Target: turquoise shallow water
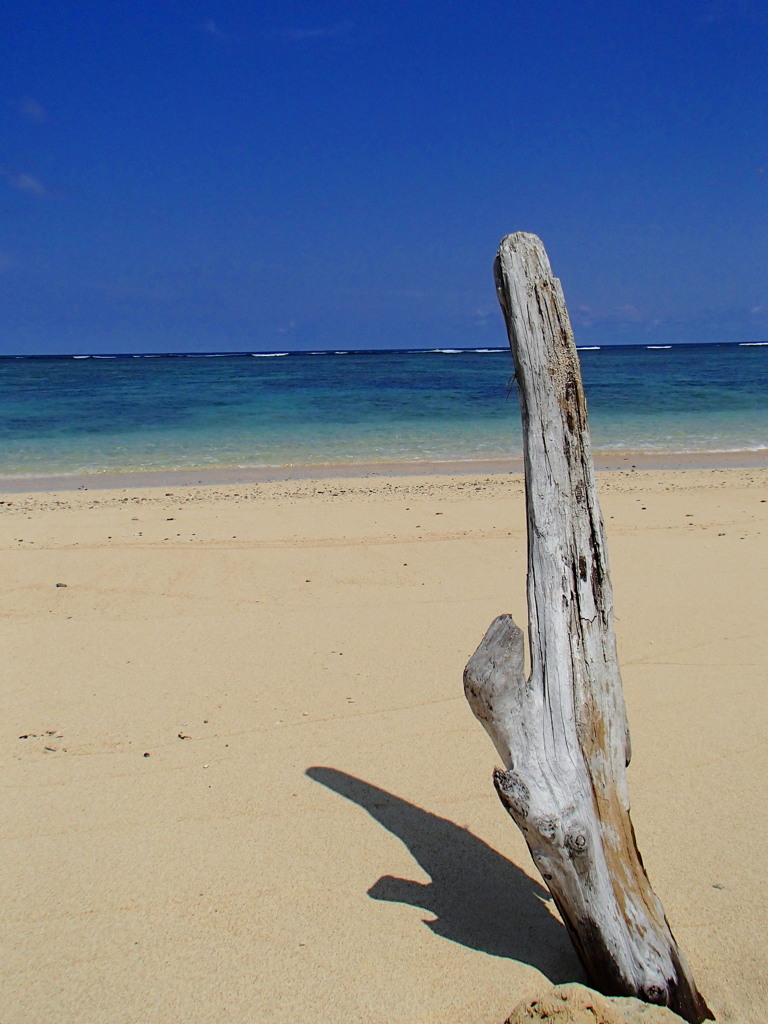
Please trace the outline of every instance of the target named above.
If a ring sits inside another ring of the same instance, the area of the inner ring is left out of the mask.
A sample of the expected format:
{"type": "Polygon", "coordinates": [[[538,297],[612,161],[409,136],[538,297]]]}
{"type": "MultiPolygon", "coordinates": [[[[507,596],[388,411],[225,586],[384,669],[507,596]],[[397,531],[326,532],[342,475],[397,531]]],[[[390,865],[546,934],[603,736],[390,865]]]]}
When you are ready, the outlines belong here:
{"type": "MultiPolygon", "coordinates": [[[[508,458],[521,454],[519,416],[510,352],[499,350],[449,351],[198,355],[0,359],[0,476],[38,476],[204,468],[243,468],[466,461],[508,458]]],[[[595,453],[701,454],[768,450],[768,345],[701,345],[666,348],[614,347],[580,351],[595,453]]]]}

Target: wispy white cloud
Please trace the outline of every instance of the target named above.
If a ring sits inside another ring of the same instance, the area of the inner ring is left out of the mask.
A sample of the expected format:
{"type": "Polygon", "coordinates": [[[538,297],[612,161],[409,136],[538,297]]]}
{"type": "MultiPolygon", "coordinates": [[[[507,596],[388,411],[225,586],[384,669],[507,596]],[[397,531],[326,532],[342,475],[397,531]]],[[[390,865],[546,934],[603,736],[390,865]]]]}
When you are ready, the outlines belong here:
{"type": "Polygon", "coordinates": [[[0,167],[0,177],[4,178],[8,185],[15,190],[23,193],[41,198],[50,198],[51,194],[50,192],[40,179],[28,173],[16,173],[9,171],[4,167],[0,167]]]}
{"type": "Polygon", "coordinates": [[[497,327],[498,318],[497,311],[488,309],[487,307],[477,307],[474,312],[473,321],[474,327],[486,327],[492,324],[497,327]]]}
{"type": "Polygon", "coordinates": [[[36,123],[45,123],[48,119],[48,114],[45,108],[35,98],[27,97],[20,100],[11,100],[10,104],[25,120],[36,123]]]}
{"type": "Polygon", "coordinates": [[[40,197],[49,197],[50,193],[44,184],[36,177],[27,173],[23,173],[9,177],[9,181],[12,187],[21,192],[40,197]]]}
{"type": "Polygon", "coordinates": [[[223,31],[213,19],[208,19],[203,26],[203,31],[207,34],[218,39],[229,39],[229,34],[223,31]]]}
{"type": "Polygon", "coordinates": [[[625,337],[640,342],[655,336],[665,341],[674,340],[739,340],[765,331],[768,326],[768,305],[763,304],[732,306],[717,308],[691,308],[674,312],[652,309],[644,310],[630,304],[598,308],[582,305],[573,309],[572,320],[575,331],[588,330],[594,334],[611,335],[614,341],[625,337]]]}
{"type": "Polygon", "coordinates": [[[352,22],[344,21],[331,26],[282,30],[278,32],[279,35],[292,42],[298,42],[318,40],[333,38],[346,34],[352,27],[352,22]]]}
{"type": "Polygon", "coordinates": [[[635,305],[627,303],[621,305],[597,308],[584,304],[578,305],[572,313],[572,321],[575,326],[585,328],[610,326],[619,328],[640,325],[658,326],[663,322],[657,318],[652,320],[651,315],[639,309],[635,305]]]}

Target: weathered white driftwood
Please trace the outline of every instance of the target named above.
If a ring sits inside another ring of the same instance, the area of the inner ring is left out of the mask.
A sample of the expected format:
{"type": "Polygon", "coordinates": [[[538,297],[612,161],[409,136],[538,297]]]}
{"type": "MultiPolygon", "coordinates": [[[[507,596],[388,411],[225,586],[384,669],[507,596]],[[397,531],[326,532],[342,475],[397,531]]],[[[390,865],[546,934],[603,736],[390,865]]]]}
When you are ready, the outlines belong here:
{"type": "Polygon", "coordinates": [[[593,985],[609,995],[633,995],[668,1007],[695,1024],[712,1016],[669,929],[661,903],[652,890],[638,852],[631,820],[625,767],[630,761],[630,744],[613,627],[613,604],[602,521],[596,492],[585,403],[577,354],[560,283],[553,275],[542,242],[534,235],[517,233],[502,240],[495,266],[497,289],[507,326],[522,406],[528,538],[528,600],[531,675],[524,677],[524,636],[509,615],[498,616],[465,669],[465,692],[473,712],[488,732],[505,766],[493,773],[500,800],[524,834],[534,860],[548,886],[593,985]]]}

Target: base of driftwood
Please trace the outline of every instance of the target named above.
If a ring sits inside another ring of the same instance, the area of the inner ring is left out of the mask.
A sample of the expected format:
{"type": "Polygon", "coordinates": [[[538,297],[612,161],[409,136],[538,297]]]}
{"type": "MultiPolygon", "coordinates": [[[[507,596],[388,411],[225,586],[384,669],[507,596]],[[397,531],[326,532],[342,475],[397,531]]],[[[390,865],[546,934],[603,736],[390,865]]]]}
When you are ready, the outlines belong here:
{"type": "Polygon", "coordinates": [[[541,1021],[550,1024],[682,1024],[683,1019],[666,1007],[655,1006],[631,997],[606,997],[578,983],[559,986],[539,994],[532,995],[521,1001],[506,1020],[505,1024],[536,1024],[541,1021]]]}

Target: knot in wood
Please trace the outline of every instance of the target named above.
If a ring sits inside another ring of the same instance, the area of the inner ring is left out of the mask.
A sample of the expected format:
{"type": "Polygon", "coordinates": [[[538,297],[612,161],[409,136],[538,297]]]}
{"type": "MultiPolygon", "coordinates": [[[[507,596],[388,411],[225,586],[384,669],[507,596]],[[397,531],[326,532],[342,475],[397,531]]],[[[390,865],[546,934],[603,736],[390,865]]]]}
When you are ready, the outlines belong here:
{"type": "Polygon", "coordinates": [[[644,993],[647,1002],[662,1005],[666,1005],[667,1001],[667,995],[665,990],[661,985],[652,984],[645,987],[644,993]]]}
{"type": "Polygon", "coordinates": [[[543,816],[538,818],[532,823],[539,834],[542,838],[550,842],[554,843],[558,833],[559,821],[556,817],[543,816]]]}
{"type": "Polygon", "coordinates": [[[501,801],[511,815],[516,818],[526,819],[529,813],[530,805],[530,791],[518,774],[512,770],[506,771],[495,769],[493,775],[494,784],[501,801]]]}
{"type": "Polygon", "coordinates": [[[564,844],[569,853],[572,857],[577,856],[582,856],[586,854],[589,845],[587,835],[580,830],[575,832],[571,831],[566,835],[564,844]]]}

